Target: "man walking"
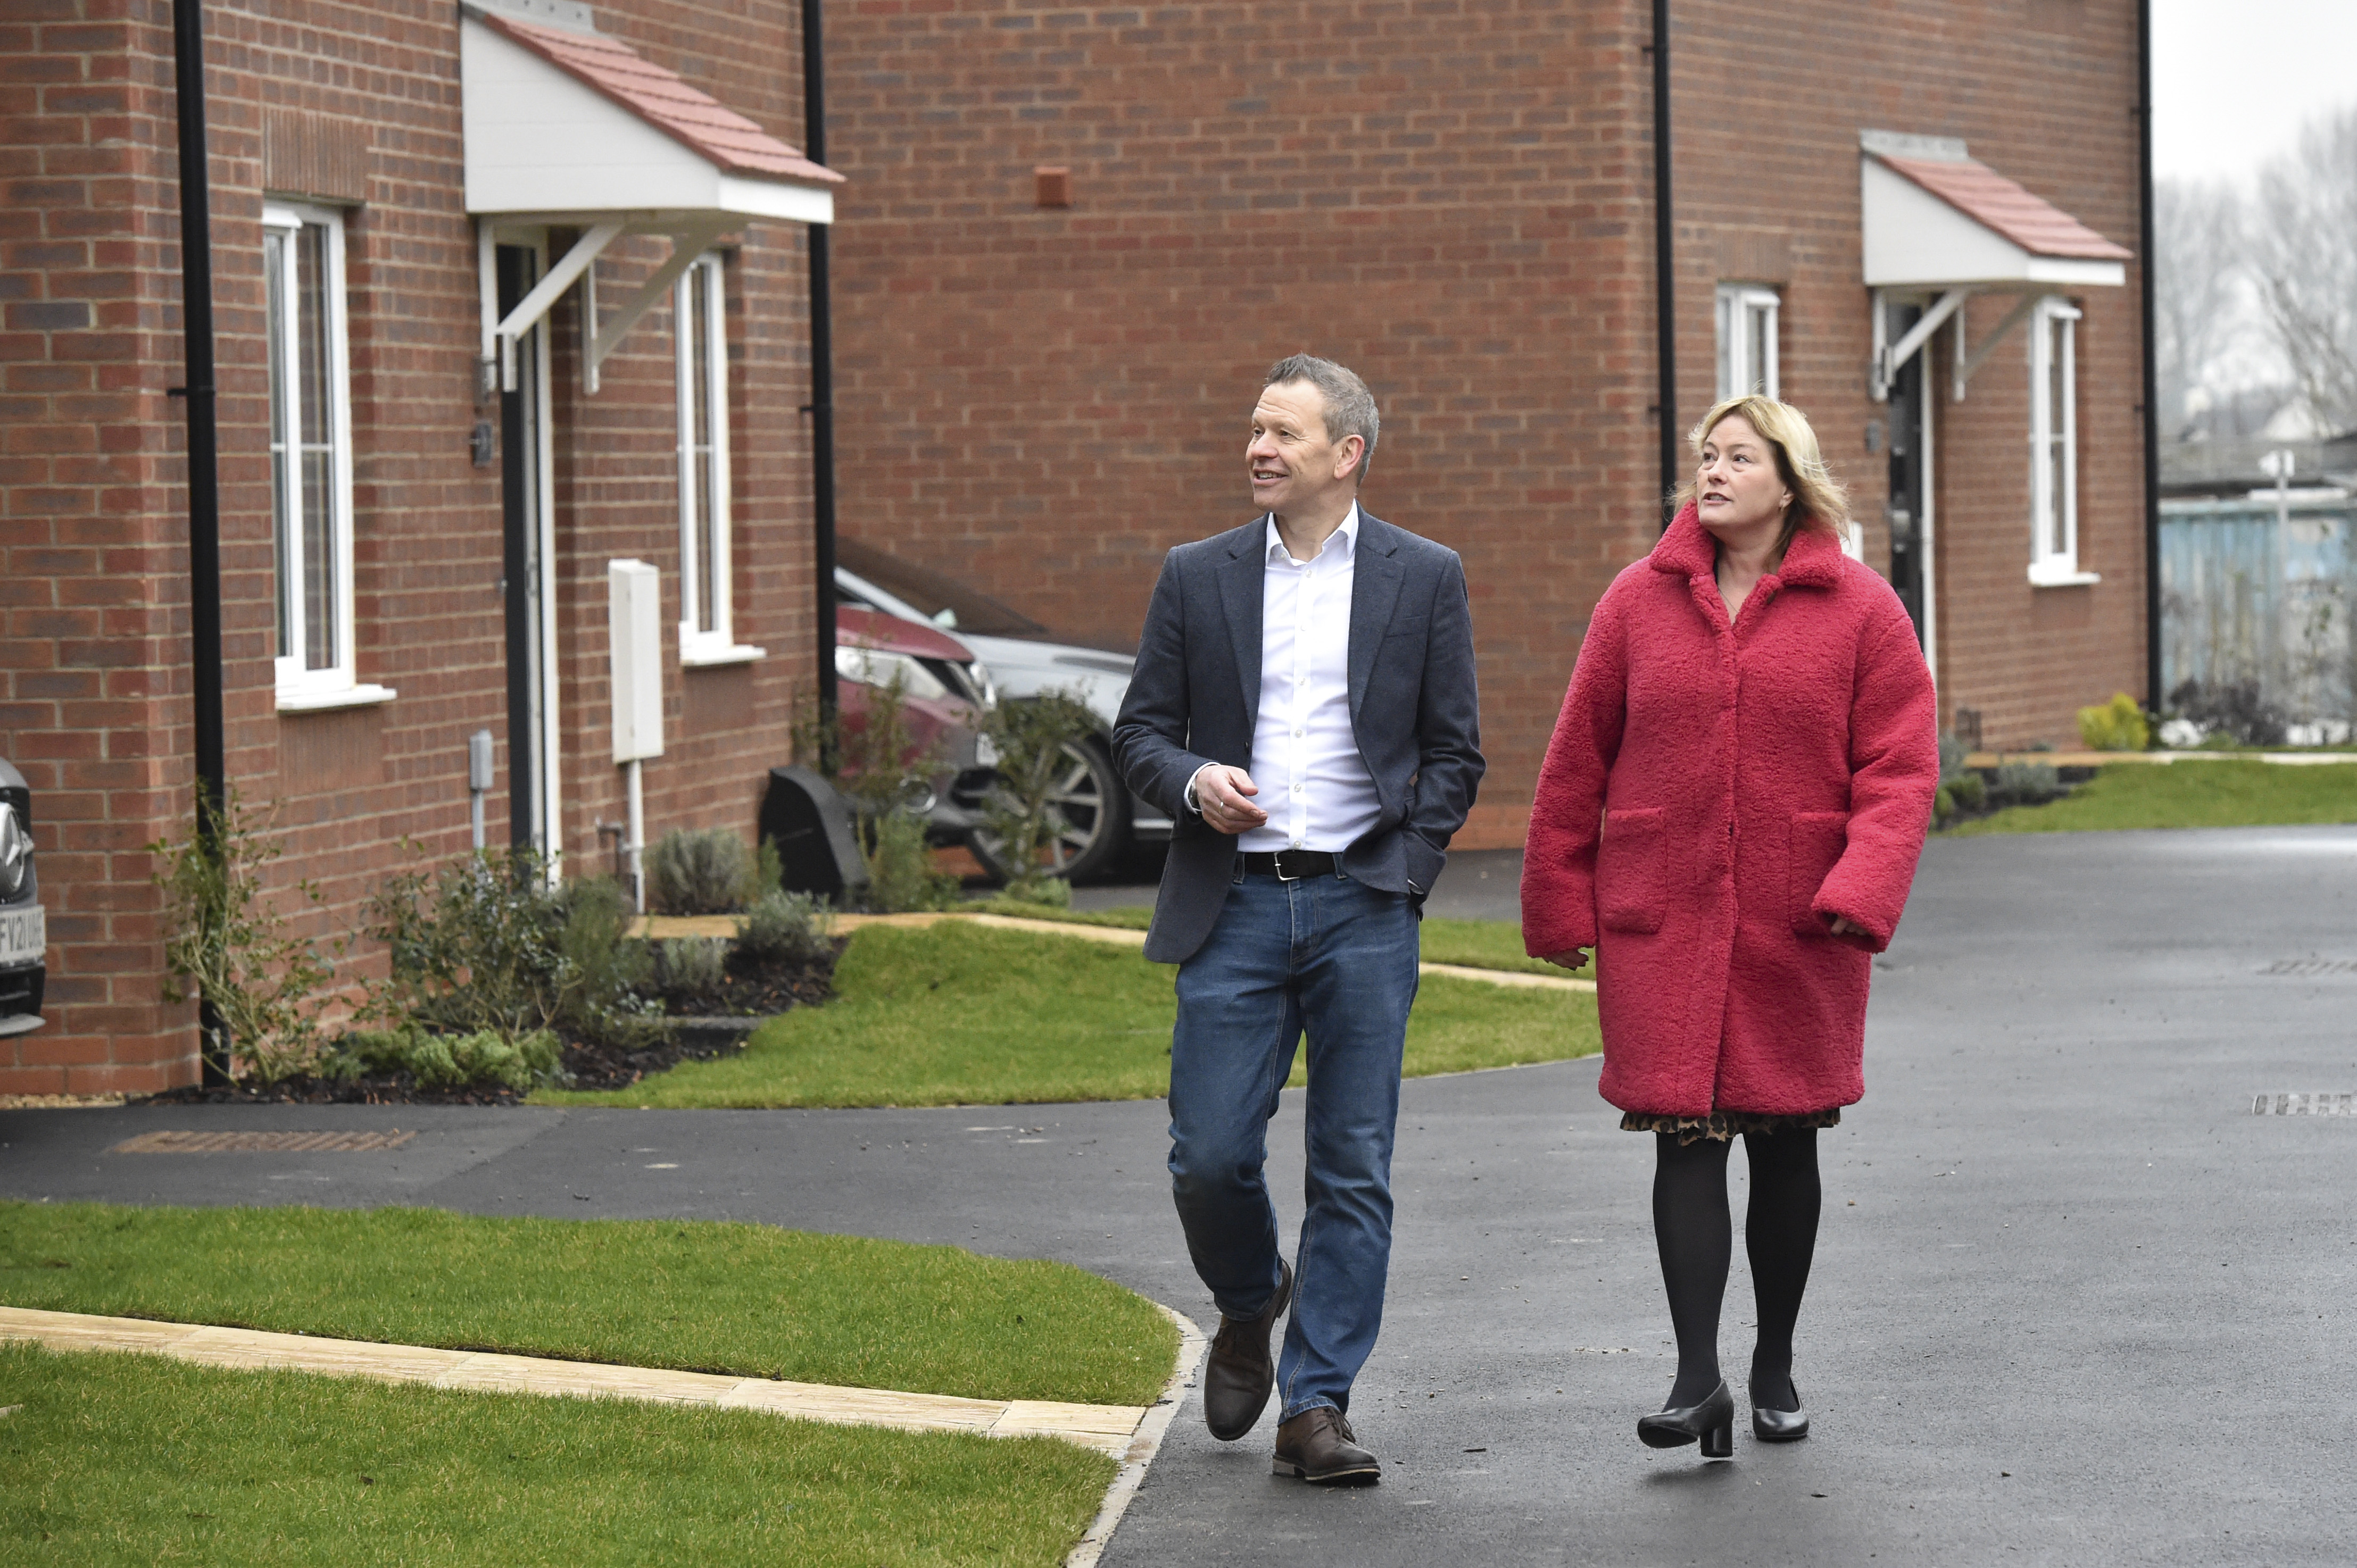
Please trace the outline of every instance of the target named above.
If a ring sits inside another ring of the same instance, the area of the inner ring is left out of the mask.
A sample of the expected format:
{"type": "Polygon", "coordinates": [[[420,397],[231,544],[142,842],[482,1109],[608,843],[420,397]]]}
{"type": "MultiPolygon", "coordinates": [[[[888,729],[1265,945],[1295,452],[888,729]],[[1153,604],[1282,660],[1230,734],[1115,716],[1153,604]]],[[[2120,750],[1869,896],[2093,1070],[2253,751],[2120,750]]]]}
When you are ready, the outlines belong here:
{"type": "Polygon", "coordinates": [[[1135,670],[1114,734],[1117,764],[1132,787],[1177,822],[1146,954],[1179,966],[1170,1090],[1173,1193],[1193,1262],[1222,1316],[1203,1378],[1206,1423],[1221,1441],[1243,1438],[1281,1389],[1275,1470],[1318,1484],[1372,1485],[1381,1470],[1346,1421],[1351,1386],[1380,1330],[1391,1237],[1390,1169],[1406,1019],[1418,985],[1418,913],[1481,777],[1474,658],[1465,578],[1456,553],[1363,513],[1356,500],[1379,435],[1378,408],[1362,381],[1341,365],[1298,354],[1273,367],[1254,412],[1247,456],[1255,521],[1170,552],[1153,594],[1135,670]],[[1265,1172],[1267,1128],[1306,1027],[1309,1052],[1306,1205],[1295,1264],[1282,1259],[1265,1172]],[[1291,1303],[1281,1359],[1271,1367],[1270,1337],[1291,1303]]]}

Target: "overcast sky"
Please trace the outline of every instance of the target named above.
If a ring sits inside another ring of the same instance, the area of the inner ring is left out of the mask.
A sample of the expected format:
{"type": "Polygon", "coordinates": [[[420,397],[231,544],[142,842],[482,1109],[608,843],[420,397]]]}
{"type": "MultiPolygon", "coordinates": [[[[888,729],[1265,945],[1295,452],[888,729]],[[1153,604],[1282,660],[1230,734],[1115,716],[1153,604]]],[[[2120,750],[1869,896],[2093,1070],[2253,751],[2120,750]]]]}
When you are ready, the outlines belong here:
{"type": "Polygon", "coordinates": [[[2320,112],[2357,105],[2357,0],[2153,0],[2156,176],[2245,180],[2266,158],[2294,142],[2299,124],[2320,112]]]}

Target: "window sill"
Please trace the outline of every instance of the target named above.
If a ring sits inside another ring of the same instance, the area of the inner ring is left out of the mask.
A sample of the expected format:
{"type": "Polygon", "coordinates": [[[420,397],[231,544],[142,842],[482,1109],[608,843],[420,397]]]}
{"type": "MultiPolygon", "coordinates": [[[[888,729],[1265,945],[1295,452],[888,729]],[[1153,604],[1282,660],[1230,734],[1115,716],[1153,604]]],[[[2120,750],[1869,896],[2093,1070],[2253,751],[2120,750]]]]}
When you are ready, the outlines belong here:
{"type": "Polygon", "coordinates": [[[685,647],[681,651],[681,663],[683,668],[715,667],[745,664],[767,658],[767,649],[759,646],[736,644],[732,645],[714,645],[704,648],[685,647]]]}
{"type": "Polygon", "coordinates": [[[2099,574],[2071,569],[2043,568],[2033,565],[2029,569],[2028,579],[2033,587],[2070,587],[2093,585],[2102,581],[2099,574]]]}
{"type": "Polygon", "coordinates": [[[350,686],[329,689],[280,689],[276,695],[276,709],[280,714],[321,712],[384,704],[397,698],[396,689],[381,685],[362,683],[350,686]]]}

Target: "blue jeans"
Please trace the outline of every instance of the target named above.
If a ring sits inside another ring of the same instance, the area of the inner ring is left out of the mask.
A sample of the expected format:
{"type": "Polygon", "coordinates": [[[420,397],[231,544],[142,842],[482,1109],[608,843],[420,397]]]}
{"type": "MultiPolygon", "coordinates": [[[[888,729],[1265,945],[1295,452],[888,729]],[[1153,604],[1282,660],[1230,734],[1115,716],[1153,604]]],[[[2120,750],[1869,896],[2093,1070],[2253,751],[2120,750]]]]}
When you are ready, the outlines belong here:
{"type": "Polygon", "coordinates": [[[1418,983],[1419,923],[1406,896],[1372,889],[1339,873],[1291,881],[1239,871],[1211,938],[1178,971],[1170,1092],[1173,1193],[1194,1265],[1226,1317],[1249,1319],[1265,1309],[1279,1281],[1277,1220],[1265,1183],[1266,1130],[1306,1027],[1308,1039],[1306,1203],[1296,1264],[1295,1294],[1278,1365],[1276,1389],[1284,1419],[1321,1405],[1347,1412],[1351,1384],[1377,1339],[1386,1285],[1393,1214],[1390,1175],[1405,1028],[1418,983]]]}

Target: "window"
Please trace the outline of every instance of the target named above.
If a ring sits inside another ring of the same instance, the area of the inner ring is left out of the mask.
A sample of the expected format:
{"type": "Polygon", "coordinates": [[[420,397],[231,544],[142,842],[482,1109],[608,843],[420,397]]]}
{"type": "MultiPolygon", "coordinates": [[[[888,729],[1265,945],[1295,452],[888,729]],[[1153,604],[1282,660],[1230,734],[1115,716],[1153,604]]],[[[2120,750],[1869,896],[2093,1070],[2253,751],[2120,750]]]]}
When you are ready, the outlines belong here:
{"type": "Polygon", "coordinates": [[[1717,290],[1717,396],[1719,400],[1757,393],[1774,399],[1780,397],[1777,336],[1779,296],[1774,290],[1759,285],[1723,284],[1717,290]]]}
{"type": "Polygon", "coordinates": [[[2061,297],[2041,297],[2031,313],[2030,354],[2030,478],[2032,551],[2028,577],[2035,585],[2051,586],[2097,582],[2096,575],[2080,571],[2078,562],[2075,427],[2075,325],[2082,313],[2061,297]]]}
{"type": "Polygon", "coordinates": [[[275,581],[275,670],[279,708],[294,709],[387,700],[392,691],[357,684],[352,643],[351,439],[346,330],[342,218],[336,210],[274,204],[265,205],[264,231],[275,581]]]}
{"type": "Polygon", "coordinates": [[[680,630],[681,658],[687,665],[736,662],[762,657],[763,650],[737,645],[733,637],[731,567],[724,268],[721,257],[708,253],[695,260],[680,277],[674,295],[680,488],[682,612],[680,630]]]}

